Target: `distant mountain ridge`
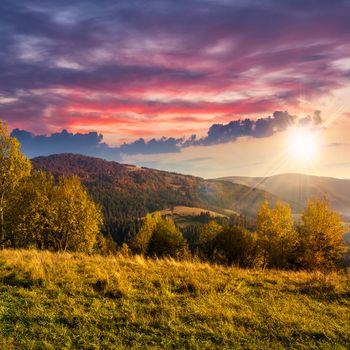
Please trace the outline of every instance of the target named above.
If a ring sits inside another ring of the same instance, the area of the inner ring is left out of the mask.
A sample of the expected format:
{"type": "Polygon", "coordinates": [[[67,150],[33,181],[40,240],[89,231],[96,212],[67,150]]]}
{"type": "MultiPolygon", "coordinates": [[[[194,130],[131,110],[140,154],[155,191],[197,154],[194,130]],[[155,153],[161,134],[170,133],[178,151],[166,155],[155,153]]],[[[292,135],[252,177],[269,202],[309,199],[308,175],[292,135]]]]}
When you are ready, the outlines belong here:
{"type": "Polygon", "coordinates": [[[332,207],[346,217],[350,217],[350,180],[299,174],[282,174],[269,177],[255,177],[233,176],[219,178],[220,181],[229,181],[233,183],[240,184],[264,190],[270,192],[283,200],[294,204],[298,210],[305,206],[307,200],[313,197],[324,197],[328,199],[332,207]]]}
{"type": "Polygon", "coordinates": [[[116,227],[120,221],[144,216],[148,212],[162,210],[174,206],[183,206],[201,208],[227,214],[229,210],[247,216],[254,217],[259,206],[265,198],[275,204],[280,198],[266,191],[241,184],[232,183],[228,181],[206,180],[199,177],[122,164],[97,158],[74,154],[59,154],[57,155],[33,158],[32,162],[35,169],[41,169],[51,172],[54,176],[65,175],[78,175],[91,195],[102,207],[105,218],[106,230],[116,236],[116,227]]]}

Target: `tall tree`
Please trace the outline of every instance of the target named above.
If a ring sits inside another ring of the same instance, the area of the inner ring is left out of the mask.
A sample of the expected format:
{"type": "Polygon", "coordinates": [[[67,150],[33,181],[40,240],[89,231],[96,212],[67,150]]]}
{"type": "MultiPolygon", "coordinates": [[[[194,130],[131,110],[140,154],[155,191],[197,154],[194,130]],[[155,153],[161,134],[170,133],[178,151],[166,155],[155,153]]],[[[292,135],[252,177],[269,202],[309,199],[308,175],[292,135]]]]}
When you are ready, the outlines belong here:
{"type": "Polygon", "coordinates": [[[161,219],[156,225],[153,231],[152,237],[151,237],[147,251],[147,255],[162,257],[160,256],[183,257],[188,250],[187,242],[183,235],[177,228],[175,224],[171,218],[161,219]]]}
{"type": "Polygon", "coordinates": [[[150,214],[151,213],[146,214],[141,227],[138,233],[136,234],[131,243],[131,247],[135,253],[142,254],[146,254],[151,239],[154,231],[157,224],[163,220],[159,212],[154,212],[156,213],[150,214]]]}
{"type": "Polygon", "coordinates": [[[5,221],[6,229],[9,233],[10,242],[13,247],[23,247],[34,246],[40,249],[50,249],[52,244],[53,223],[55,220],[55,215],[56,211],[52,202],[52,198],[55,187],[53,176],[42,171],[38,171],[33,173],[30,177],[26,177],[16,188],[12,193],[11,199],[6,207],[6,219],[5,221]]]}
{"type": "Polygon", "coordinates": [[[258,258],[257,251],[257,238],[255,233],[252,233],[243,227],[235,226],[225,226],[215,238],[213,243],[215,252],[214,253],[213,260],[217,262],[223,262],[230,265],[235,264],[244,267],[251,267],[255,266],[258,258]]]}
{"type": "Polygon", "coordinates": [[[302,214],[301,224],[298,229],[300,236],[301,243],[300,247],[301,253],[300,259],[303,267],[310,269],[334,269],[342,259],[345,252],[345,247],[343,237],[346,231],[345,227],[342,222],[340,215],[331,209],[326,200],[316,199],[309,200],[307,207],[302,214]]]}
{"type": "Polygon", "coordinates": [[[137,253],[145,254],[151,256],[168,256],[179,257],[185,253],[188,249],[186,240],[170,218],[163,218],[158,212],[151,214],[147,214],[139,231],[132,241],[131,246],[133,250],[137,253]]]}
{"type": "Polygon", "coordinates": [[[13,193],[11,201],[7,208],[8,218],[6,225],[11,233],[10,237],[12,246],[19,247],[35,246],[40,249],[46,249],[62,251],[72,251],[91,252],[96,241],[96,237],[100,230],[102,223],[102,216],[100,208],[90,198],[77,177],[61,177],[56,185],[52,175],[41,172],[35,172],[20,184],[13,193]]]}
{"type": "Polygon", "coordinates": [[[91,252],[96,241],[96,237],[99,232],[103,222],[101,210],[89,197],[85,189],[76,175],[72,177],[61,177],[58,184],[55,188],[53,195],[52,202],[55,212],[55,220],[53,234],[54,247],[56,250],[63,251],[69,250],[76,251],[91,252]]]}
{"type": "Polygon", "coordinates": [[[297,234],[294,228],[294,224],[290,206],[285,203],[277,203],[274,209],[269,208],[269,204],[268,201],[264,201],[260,207],[257,217],[257,226],[258,244],[260,248],[262,257],[262,266],[263,268],[267,266],[271,267],[284,268],[288,268],[297,245],[298,239],[297,234]]]}
{"type": "Polygon", "coordinates": [[[15,138],[11,137],[8,128],[6,124],[0,120],[0,230],[1,238],[0,243],[4,242],[7,239],[4,224],[4,211],[6,203],[11,193],[19,183],[21,179],[29,175],[31,170],[31,163],[23,154],[20,149],[20,144],[15,138]]]}
{"type": "Polygon", "coordinates": [[[210,221],[210,222],[202,226],[199,231],[198,239],[196,243],[196,247],[198,251],[198,253],[201,258],[210,259],[212,258],[214,250],[214,241],[215,239],[222,230],[222,226],[218,224],[218,223],[214,221],[210,221]]]}

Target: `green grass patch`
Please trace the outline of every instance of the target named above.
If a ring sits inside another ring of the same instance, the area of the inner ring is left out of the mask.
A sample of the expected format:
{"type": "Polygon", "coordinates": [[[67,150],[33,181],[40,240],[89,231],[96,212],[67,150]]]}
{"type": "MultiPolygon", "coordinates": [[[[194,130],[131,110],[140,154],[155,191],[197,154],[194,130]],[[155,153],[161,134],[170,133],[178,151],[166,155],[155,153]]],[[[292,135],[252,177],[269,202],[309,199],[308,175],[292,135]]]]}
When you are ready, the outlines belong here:
{"type": "Polygon", "coordinates": [[[350,281],[347,275],[298,272],[245,270],[192,262],[179,262],[172,260],[147,260],[142,257],[108,257],[29,251],[2,250],[0,254],[0,349],[7,349],[165,349],[348,349],[350,345],[350,281]]]}

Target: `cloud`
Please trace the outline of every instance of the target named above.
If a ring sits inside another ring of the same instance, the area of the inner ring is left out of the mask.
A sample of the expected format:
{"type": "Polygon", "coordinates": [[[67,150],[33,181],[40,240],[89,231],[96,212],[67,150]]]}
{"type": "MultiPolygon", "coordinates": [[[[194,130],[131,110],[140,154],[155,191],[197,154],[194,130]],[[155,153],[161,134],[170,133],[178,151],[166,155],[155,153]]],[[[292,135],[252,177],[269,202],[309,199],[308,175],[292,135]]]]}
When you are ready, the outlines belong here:
{"type": "Polygon", "coordinates": [[[201,162],[211,160],[214,158],[212,157],[195,157],[193,158],[192,158],[184,160],[185,162],[192,163],[201,162]]]}
{"type": "Polygon", "coordinates": [[[79,153],[84,155],[99,156],[108,159],[112,158],[119,159],[118,153],[114,153],[114,149],[108,146],[106,143],[102,142],[103,136],[95,132],[85,133],[78,133],[74,134],[64,130],[59,133],[55,133],[48,136],[44,135],[35,135],[27,131],[16,129],[12,131],[11,136],[17,138],[21,144],[23,152],[29,157],[32,158],[41,155],[47,155],[61,153],[79,153]]]}
{"type": "Polygon", "coordinates": [[[301,126],[305,126],[312,125],[316,127],[321,125],[323,121],[321,115],[321,111],[318,110],[314,112],[313,116],[311,116],[309,115],[299,120],[299,125],[301,126]]]}
{"type": "Polygon", "coordinates": [[[121,161],[123,154],[131,155],[136,154],[149,154],[170,153],[179,152],[182,139],[168,138],[164,137],[158,140],[154,139],[147,141],[140,139],[130,143],[125,143],[119,147],[109,147],[103,140],[103,135],[96,132],[82,133],[71,133],[66,130],[46,136],[47,135],[35,135],[32,133],[24,130],[14,129],[10,136],[17,138],[21,144],[22,150],[29,158],[33,158],[37,156],[64,153],[76,153],[104,158],[104,159],[121,161]]]}
{"type": "MultiPolygon", "coordinates": [[[[350,2],[345,0],[325,1],[314,0],[302,1],[246,1],[150,0],[145,4],[137,0],[124,1],[102,0],[98,2],[90,0],[48,1],[1,0],[0,5],[1,18],[0,29],[0,115],[10,123],[11,127],[30,130],[35,133],[51,133],[64,129],[79,131],[79,125],[96,125],[107,119],[112,120],[116,113],[139,115],[133,121],[142,138],[142,130],[152,115],[158,117],[161,130],[178,128],[180,122],[173,119],[175,113],[199,125],[204,116],[213,115],[218,118],[228,115],[262,114],[277,109],[295,110],[299,106],[300,92],[310,101],[332,93],[336,89],[349,84],[349,71],[332,64],[350,56],[348,41],[350,29],[348,17],[350,2]]],[[[270,121],[262,120],[256,124],[256,136],[272,132],[270,121]]],[[[123,128],[124,121],[115,119],[115,129],[123,128]]],[[[214,127],[210,137],[222,132],[214,127]]],[[[246,126],[231,125],[240,130],[246,126]]]]}
{"type": "MultiPolygon", "coordinates": [[[[315,112],[314,117],[299,118],[290,114],[286,111],[275,111],[272,116],[262,117],[255,120],[247,118],[234,120],[226,124],[214,124],[208,129],[207,136],[200,138],[195,134],[188,138],[162,137],[158,139],[153,138],[148,141],[142,138],[136,140],[128,143],[124,143],[118,147],[112,147],[103,142],[103,135],[96,132],[82,133],[72,133],[64,130],[59,133],[54,133],[48,136],[44,135],[35,135],[30,132],[18,129],[14,129],[11,135],[17,138],[21,143],[23,152],[30,158],[42,155],[47,155],[59,153],[77,153],[99,157],[111,160],[122,160],[123,155],[176,153],[188,147],[218,145],[236,141],[240,137],[246,136],[254,138],[259,138],[270,137],[291,127],[301,125],[311,127],[316,126],[322,122],[320,111],[315,112]]],[[[194,158],[190,161],[200,161],[206,158],[194,158]]]]}
{"type": "MultiPolygon", "coordinates": [[[[192,141],[185,144],[187,145],[208,145],[219,144],[236,141],[237,137],[248,136],[258,138],[269,137],[273,135],[277,132],[283,131],[295,125],[298,121],[298,116],[292,115],[285,111],[275,111],[272,116],[265,117],[254,120],[248,118],[241,120],[236,120],[232,121],[227,124],[215,124],[210,127],[208,131],[208,135],[200,140],[195,140],[192,136],[192,141]]],[[[315,121],[311,120],[311,124],[315,121]]]]}
{"type": "Polygon", "coordinates": [[[347,146],[350,144],[343,142],[331,142],[333,143],[329,143],[325,145],[325,147],[330,148],[334,148],[347,146]]]}
{"type": "Polygon", "coordinates": [[[141,138],[131,143],[125,143],[118,148],[121,153],[125,153],[129,155],[138,154],[143,154],[166,153],[170,153],[179,152],[181,143],[184,139],[178,139],[170,137],[163,137],[159,139],[152,139],[147,142],[141,138]]]}

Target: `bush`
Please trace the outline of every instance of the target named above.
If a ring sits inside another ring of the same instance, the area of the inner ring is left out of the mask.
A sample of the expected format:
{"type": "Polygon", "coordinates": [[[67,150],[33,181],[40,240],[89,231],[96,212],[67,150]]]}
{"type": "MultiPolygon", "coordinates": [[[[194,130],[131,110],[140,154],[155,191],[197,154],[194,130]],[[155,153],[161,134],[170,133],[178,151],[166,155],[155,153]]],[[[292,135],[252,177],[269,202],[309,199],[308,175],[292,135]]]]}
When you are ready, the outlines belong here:
{"type": "Polygon", "coordinates": [[[149,256],[156,256],[160,257],[163,256],[182,257],[188,250],[187,243],[181,232],[177,229],[173,221],[169,218],[162,218],[159,213],[147,215],[139,232],[135,237],[131,245],[132,249],[137,253],[142,253],[149,256]]]}
{"type": "Polygon", "coordinates": [[[234,264],[243,267],[251,267],[256,265],[258,259],[257,244],[257,238],[255,234],[242,227],[226,226],[218,234],[213,241],[213,245],[214,251],[212,260],[219,263],[225,263],[230,265],[234,264]]]}
{"type": "Polygon", "coordinates": [[[196,247],[199,257],[204,259],[211,260],[213,256],[214,250],[214,241],[217,236],[222,230],[222,226],[215,222],[216,221],[212,221],[208,223],[204,225],[203,225],[199,231],[198,239],[196,243],[196,247]]]}

